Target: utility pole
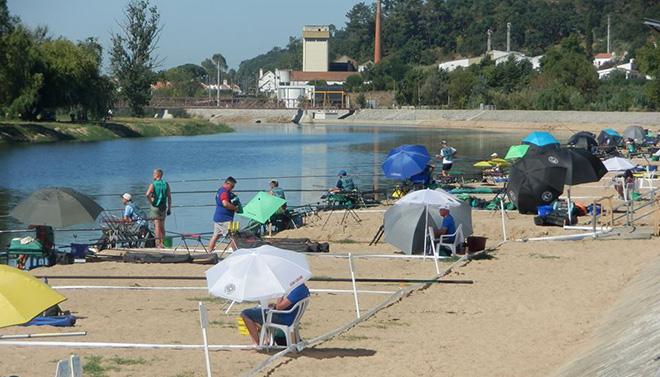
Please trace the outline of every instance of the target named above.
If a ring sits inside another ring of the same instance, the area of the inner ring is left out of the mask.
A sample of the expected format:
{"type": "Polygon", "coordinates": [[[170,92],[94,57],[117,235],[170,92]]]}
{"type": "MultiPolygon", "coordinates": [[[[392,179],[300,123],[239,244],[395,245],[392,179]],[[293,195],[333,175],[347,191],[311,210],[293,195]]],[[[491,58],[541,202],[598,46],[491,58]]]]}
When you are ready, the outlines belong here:
{"type": "Polygon", "coordinates": [[[218,59],[217,64],[217,107],[221,106],[220,105],[220,63],[220,59],[218,59]]]}
{"type": "Polygon", "coordinates": [[[509,52],[511,51],[510,48],[511,48],[510,44],[511,34],[511,26],[512,26],[511,22],[507,22],[507,50],[505,51],[509,52]]]}
{"type": "Polygon", "coordinates": [[[609,54],[611,50],[610,49],[610,15],[608,15],[607,24],[607,53],[609,54]]]}

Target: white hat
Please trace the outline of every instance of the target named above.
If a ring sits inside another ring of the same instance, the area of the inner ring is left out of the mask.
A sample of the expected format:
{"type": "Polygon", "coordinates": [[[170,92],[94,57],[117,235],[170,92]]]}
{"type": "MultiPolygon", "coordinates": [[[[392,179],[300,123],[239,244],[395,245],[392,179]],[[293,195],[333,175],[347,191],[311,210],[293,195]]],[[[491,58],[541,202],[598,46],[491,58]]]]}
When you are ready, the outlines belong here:
{"type": "Polygon", "coordinates": [[[122,198],[128,201],[131,201],[132,197],[131,194],[127,193],[126,193],[122,195],[122,198]]]}
{"type": "Polygon", "coordinates": [[[270,183],[274,183],[274,184],[278,185],[279,183],[277,179],[272,179],[271,178],[270,183]]]}
{"type": "Polygon", "coordinates": [[[446,204],[440,204],[438,207],[439,210],[449,210],[449,206],[446,204]]]}
{"type": "Polygon", "coordinates": [[[490,157],[496,157],[499,155],[496,153],[492,153],[490,157]]]}

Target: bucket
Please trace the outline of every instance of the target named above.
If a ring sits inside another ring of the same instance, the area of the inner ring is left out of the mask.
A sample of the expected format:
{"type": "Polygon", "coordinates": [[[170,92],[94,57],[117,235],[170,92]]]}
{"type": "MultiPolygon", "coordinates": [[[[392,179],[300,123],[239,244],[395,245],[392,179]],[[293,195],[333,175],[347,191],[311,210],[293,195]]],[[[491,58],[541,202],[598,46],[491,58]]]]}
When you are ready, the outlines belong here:
{"type": "Polygon", "coordinates": [[[171,248],[173,243],[173,237],[171,236],[165,236],[163,239],[163,246],[167,248],[171,248]]]}
{"type": "Polygon", "coordinates": [[[651,156],[652,161],[658,161],[660,160],[660,156],[653,155],[652,158],[651,156]]]}
{"type": "Polygon", "coordinates": [[[466,240],[469,252],[475,252],[484,250],[486,246],[486,243],[487,237],[473,236],[469,236],[466,240]]]}
{"type": "Polygon", "coordinates": [[[88,244],[70,243],[71,251],[75,259],[85,259],[85,257],[89,246],[88,244]]]}
{"type": "Polygon", "coordinates": [[[548,205],[544,206],[537,206],[537,211],[539,216],[544,217],[545,217],[554,210],[552,205],[548,205]]]}

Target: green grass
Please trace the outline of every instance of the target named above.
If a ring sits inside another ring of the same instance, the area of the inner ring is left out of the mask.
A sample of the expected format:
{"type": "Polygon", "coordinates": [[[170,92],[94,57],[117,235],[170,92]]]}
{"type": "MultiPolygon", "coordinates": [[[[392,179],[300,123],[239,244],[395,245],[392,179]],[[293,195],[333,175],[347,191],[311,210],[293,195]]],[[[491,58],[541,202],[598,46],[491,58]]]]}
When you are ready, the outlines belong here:
{"type": "Polygon", "coordinates": [[[11,121],[0,121],[0,136],[0,142],[20,143],[25,142],[37,143],[65,141],[96,141],[116,139],[128,135],[135,137],[184,136],[233,132],[232,128],[224,124],[214,124],[202,119],[179,118],[168,120],[144,118],[114,118],[106,124],[102,122],[77,123],[63,122],[33,122],[11,121]]]}
{"type": "Polygon", "coordinates": [[[559,256],[555,256],[542,254],[534,253],[529,253],[530,257],[534,258],[547,259],[560,259],[560,257],[559,256]]]}
{"type": "Polygon", "coordinates": [[[137,365],[146,364],[147,362],[146,360],[140,357],[141,358],[135,359],[125,358],[121,358],[117,356],[116,356],[109,360],[115,364],[120,365],[137,365]]]}
{"type": "Polygon", "coordinates": [[[214,320],[209,322],[210,325],[216,325],[221,327],[222,328],[230,328],[234,329],[238,328],[238,326],[237,322],[233,321],[214,320]]]}
{"type": "Polygon", "coordinates": [[[359,243],[358,241],[350,239],[345,239],[336,241],[337,243],[342,244],[354,244],[359,243]]]}
{"type": "Polygon", "coordinates": [[[107,376],[107,371],[118,371],[121,369],[116,366],[105,366],[101,365],[103,358],[102,356],[90,356],[86,358],[86,362],[83,364],[83,368],[84,374],[94,377],[103,377],[107,376]]]}

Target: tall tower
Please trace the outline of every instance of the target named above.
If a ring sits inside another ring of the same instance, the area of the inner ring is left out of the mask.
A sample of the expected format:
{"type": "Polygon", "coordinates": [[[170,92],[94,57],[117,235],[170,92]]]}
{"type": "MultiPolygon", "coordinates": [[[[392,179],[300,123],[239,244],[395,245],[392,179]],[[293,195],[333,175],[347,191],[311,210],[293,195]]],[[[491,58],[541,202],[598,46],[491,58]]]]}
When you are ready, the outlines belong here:
{"type": "Polygon", "coordinates": [[[376,15],[375,32],[375,39],[374,60],[374,64],[377,64],[381,59],[381,27],[380,23],[381,17],[381,5],[380,0],[377,3],[376,15]]]}
{"type": "Polygon", "coordinates": [[[329,26],[327,25],[307,25],[303,27],[303,71],[308,72],[327,72],[329,68],[328,57],[329,59],[329,51],[328,42],[330,37],[329,26]]]}

